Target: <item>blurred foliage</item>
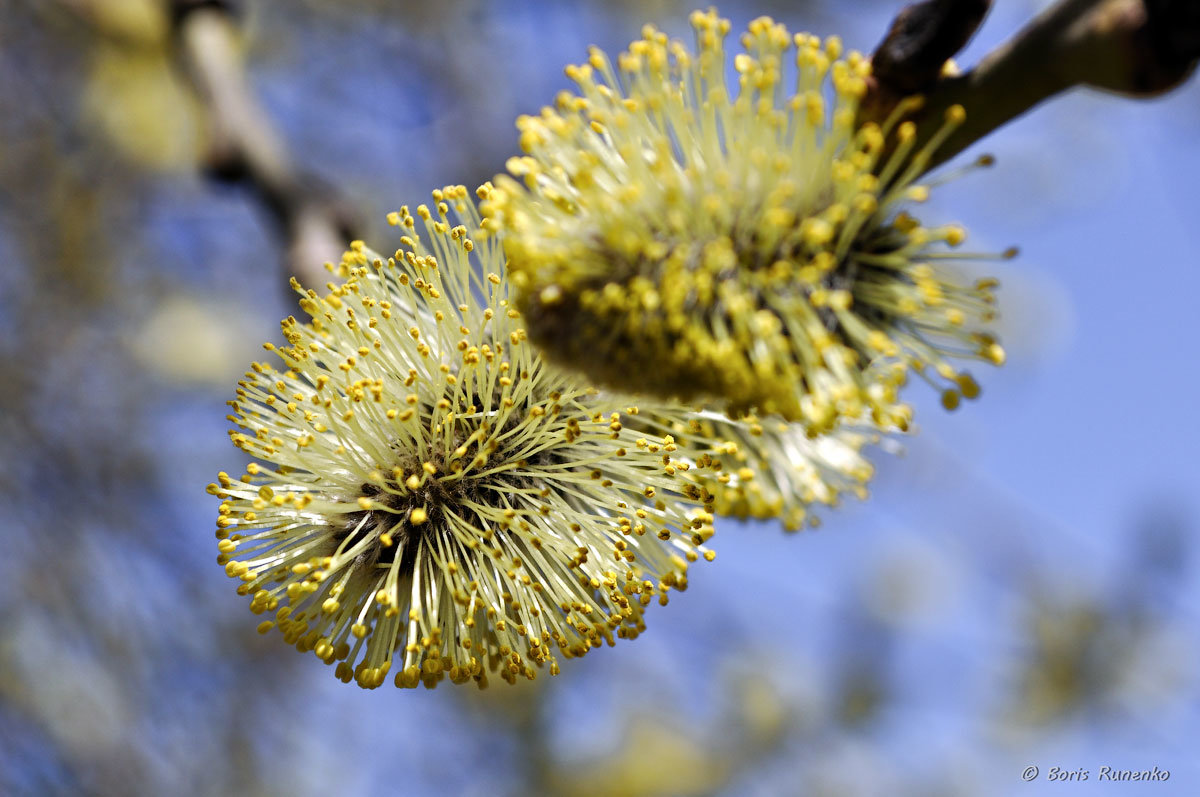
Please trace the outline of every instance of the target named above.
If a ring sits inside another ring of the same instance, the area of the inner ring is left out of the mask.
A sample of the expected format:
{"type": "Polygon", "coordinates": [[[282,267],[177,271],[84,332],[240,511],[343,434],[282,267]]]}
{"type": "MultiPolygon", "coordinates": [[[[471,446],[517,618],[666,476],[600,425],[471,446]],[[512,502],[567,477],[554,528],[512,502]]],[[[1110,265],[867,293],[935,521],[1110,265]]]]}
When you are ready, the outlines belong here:
{"type": "MultiPolygon", "coordinates": [[[[217,567],[205,483],[235,460],[224,436],[223,402],[247,362],[291,307],[279,302],[279,245],[246,194],[208,185],[197,172],[205,123],[172,58],[164,17],[152,0],[0,0],[0,527],[0,794],[255,794],[378,793],[690,795],[715,794],[944,794],[1003,793],[1037,744],[1099,722],[1155,740],[1156,712],[1181,712],[1197,694],[1194,610],[1183,593],[1194,527],[1186,509],[1164,514],[1158,501],[1131,525],[1127,550],[1108,576],[1087,578],[1021,550],[988,548],[999,537],[983,518],[963,549],[930,532],[937,555],[903,550],[853,557],[859,566],[828,593],[833,603],[819,627],[803,621],[799,605],[778,604],[754,627],[730,607],[752,599],[717,566],[659,617],[645,640],[566,667],[560,679],[477,694],[445,688],[431,694],[358,693],[313,670],[314,662],[253,633],[253,621],[217,567]],[[939,768],[907,766],[928,725],[947,727],[961,745],[929,741],[939,768]],[[949,670],[970,679],[975,700],[943,696],[949,670]],[[954,611],[981,602],[987,622],[963,621],[954,611]]],[[[501,167],[515,141],[512,119],[554,96],[564,62],[581,58],[588,41],[619,46],[647,20],[680,17],[691,6],[672,0],[552,4],[300,0],[249,4],[246,21],[251,78],[298,156],[355,193],[377,224],[386,210],[445,182],[481,182],[501,167]]],[[[719,541],[758,569],[774,554],[764,539],[777,530],[728,526],[719,541]]],[[[829,18],[833,4],[723,3],[726,12],[829,18]]],[[[823,570],[802,539],[783,540],[800,584],[823,570]]],[[[951,460],[928,478],[940,484],[962,468],[951,460]]],[[[888,10],[862,3],[877,19],[882,33],[888,10]]]]}

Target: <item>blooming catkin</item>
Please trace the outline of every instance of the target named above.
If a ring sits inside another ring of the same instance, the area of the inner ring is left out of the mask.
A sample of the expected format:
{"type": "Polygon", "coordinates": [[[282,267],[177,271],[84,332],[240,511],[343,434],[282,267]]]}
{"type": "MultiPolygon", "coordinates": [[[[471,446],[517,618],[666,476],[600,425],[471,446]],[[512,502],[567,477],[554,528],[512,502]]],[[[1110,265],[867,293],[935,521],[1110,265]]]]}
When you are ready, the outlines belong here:
{"type": "Polygon", "coordinates": [[[952,108],[938,134],[918,145],[915,124],[900,120],[916,101],[904,102],[885,124],[856,124],[857,105],[865,91],[870,63],[856,52],[840,60],[841,42],[796,35],[764,17],[752,22],[732,63],[737,73],[736,93],[727,88],[724,42],[730,24],[713,13],[694,12],[695,53],[649,26],[615,64],[594,47],[586,64],[567,68],[580,93],[561,92],[554,107],[518,120],[523,156],[509,160],[510,177],[501,175],[485,211],[485,228],[505,234],[510,272],[531,337],[552,359],[581,370],[601,384],[797,421],[812,433],[827,433],[848,418],[883,429],[908,428],[911,412],[898,395],[911,373],[935,384],[947,409],[979,393],[977,382],[953,361],[1003,362],[1004,352],[983,325],[993,317],[993,279],[967,283],[944,266],[979,255],[955,255],[966,234],[959,226],[924,227],[901,206],[926,199],[930,185],[915,185],[939,145],[963,120],[962,108],[952,108]]]}
{"type": "Polygon", "coordinates": [[[874,468],[860,451],[866,444],[879,442],[879,435],[869,430],[841,427],[829,433],[812,437],[799,424],[782,422],[778,417],[761,418],[746,416],[735,420],[721,413],[700,410],[672,411],[664,410],[659,414],[644,413],[634,423],[673,438],[686,460],[698,466],[691,470],[691,480],[701,488],[704,500],[712,502],[712,510],[716,515],[739,518],[779,519],[788,531],[819,525],[820,518],[811,511],[814,505],[837,506],[845,493],[864,500],[874,468]]]}
{"type": "Polygon", "coordinates": [[[289,346],[272,347],[283,366],[255,363],[232,400],[233,443],[256,459],[239,479],[224,473],[208,490],[221,499],[218,522],[219,559],[257,613],[272,612],[259,631],[278,629],[286,641],[332,665],[339,678],[373,689],[393,670],[397,687],[474,680],[483,686],[491,672],[510,682],[568,658],[641,631],[646,606],[686,587],[689,562],[714,556],[704,545],[713,532],[711,505],[669,432],[626,426],[637,410],[583,385],[574,377],[547,366],[527,341],[523,321],[509,301],[498,242],[471,238],[481,219],[463,187],[434,191],[435,206],[416,208],[425,234],[406,208],[389,218],[405,233],[393,257],[380,257],[356,242],[344,257],[326,296],[301,290],[307,324],[290,317],[281,325],[289,346]]]}

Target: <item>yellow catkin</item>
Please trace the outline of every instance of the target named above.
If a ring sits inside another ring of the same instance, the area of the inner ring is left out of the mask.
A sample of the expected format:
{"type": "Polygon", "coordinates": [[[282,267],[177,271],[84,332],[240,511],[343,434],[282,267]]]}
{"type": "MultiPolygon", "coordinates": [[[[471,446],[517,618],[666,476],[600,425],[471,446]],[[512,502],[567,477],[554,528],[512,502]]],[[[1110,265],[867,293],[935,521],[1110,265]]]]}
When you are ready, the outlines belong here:
{"type": "Polygon", "coordinates": [[[620,638],[636,637],[644,628],[645,607],[687,587],[689,562],[711,558],[712,503],[695,485],[704,467],[669,455],[678,449],[667,429],[637,429],[626,422],[638,409],[547,365],[526,339],[523,319],[510,304],[499,243],[474,236],[481,223],[474,200],[461,185],[435,191],[433,206],[398,210],[389,220],[402,231],[401,247],[388,258],[356,242],[335,267],[327,295],[297,287],[308,322],[288,317],[282,325],[287,346],[268,346],[279,362],[253,364],[230,402],[233,443],[256,459],[239,480],[224,473],[208,490],[221,500],[219,558],[256,614],[273,614],[258,630],[278,629],[285,641],[329,664],[338,678],[372,689],[390,679],[400,687],[525,678],[620,638]]]}
{"type": "Polygon", "coordinates": [[[933,383],[949,408],[979,391],[958,363],[972,359],[999,365],[1004,351],[983,327],[994,317],[993,281],[965,282],[953,272],[954,252],[966,235],[960,226],[925,227],[902,208],[927,198],[930,185],[916,184],[941,141],[962,123],[963,109],[954,107],[933,139],[919,144],[912,124],[901,120],[908,103],[887,124],[855,124],[857,106],[866,89],[870,63],[858,53],[843,54],[840,40],[790,34],[767,17],[752,21],[733,60],[735,83],[728,83],[725,41],[730,25],[712,11],[692,14],[697,44],[691,50],[651,27],[615,63],[594,48],[587,63],[566,69],[579,93],[560,93],[554,106],[518,120],[523,155],[512,158],[483,209],[485,229],[504,234],[510,272],[531,338],[553,359],[605,385],[796,421],[813,433],[828,432],[847,420],[881,429],[907,429],[911,413],[898,394],[911,373],[933,383]]]}

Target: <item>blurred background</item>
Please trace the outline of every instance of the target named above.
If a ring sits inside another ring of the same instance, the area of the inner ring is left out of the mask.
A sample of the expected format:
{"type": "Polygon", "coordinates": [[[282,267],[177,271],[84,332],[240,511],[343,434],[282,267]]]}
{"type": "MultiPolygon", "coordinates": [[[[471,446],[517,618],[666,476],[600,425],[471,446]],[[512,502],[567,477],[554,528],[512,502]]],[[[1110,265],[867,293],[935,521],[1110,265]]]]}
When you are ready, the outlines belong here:
{"type": "MultiPolygon", "coordinates": [[[[1022,257],[997,267],[1008,365],[979,374],[985,396],[948,415],[921,386],[910,391],[921,427],[902,458],[880,456],[872,499],[823,512],[822,528],[789,536],[771,523],[719,523],[716,562],[695,569],[688,593],[652,614],[647,635],[566,664],[560,677],[514,688],[363,691],[340,683],[313,658],[254,632],[256,620],[215,562],[214,503],[203,486],[242,460],[227,440],[224,399],[294,305],[284,289],[288,242],[258,193],[208,178],[213,128],[179,63],[178,48],[158,0],[0,0],[0,794],[875,795],[1058,793],[1049,769],[1169,769],[1168,783],[1120,784],[1121,793],[1200,794],[1200,584],[1195,546],[1200,495],[1197,352],[1200,286],[1198,209],[1200,82],[1149,103],[1075,92],[1016,122],[959,159],[991,151],[1000,163],[935,191],[924,218],[965,223],[978,250],[1020,245],[1022,257]],[[1043,774],[1029,785],[1019,777],[1032,764],[1043,774]]],[[[514,118],[548,103],[591,43],[615,53],[651,21],[686,39],[689,4],[666,0],[590,2],[295,0],[246,3],[239,21],[248,84],[297,165],[335,186],[365,239],[385,240],[384,213],[448,183],[480,184],[515,150],[514,118]]],[[[892,0],[723,0],[736,31],[760,13],[870,51],[901,4],[892,0]]],[[[1044,4],[1001,2],[959,63],[970,65],[1044,4]]]]}

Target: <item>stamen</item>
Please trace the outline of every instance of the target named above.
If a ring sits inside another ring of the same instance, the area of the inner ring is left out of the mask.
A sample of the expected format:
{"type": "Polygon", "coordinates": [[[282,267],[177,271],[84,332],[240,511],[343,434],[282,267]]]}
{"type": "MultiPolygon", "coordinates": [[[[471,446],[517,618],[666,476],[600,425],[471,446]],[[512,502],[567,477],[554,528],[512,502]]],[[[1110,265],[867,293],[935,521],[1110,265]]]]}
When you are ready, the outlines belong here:
{"type": "Polygon", "coordinates": [[[942,228],[926,228],[900,207],[925,200],[945,178],[914,186],[935,152],[965,119],[962,107],[951,108],[939,130],[922,144],[908,115],[923,102],[918,96],[902,100],[883,125],[854,123],[871,66],[859,53],[842,54],[841,40],[789,35],[784,27],[765,17],[753,21],[732,58],[738,86],[726,88],[728,22],[710,11],[693,13],[694,51],[649,26],[615,65],[594,49],[586,66],[567,69],[579,88],[539,115],[517,120],[525,156],[513,159],[482,207],[489,236],[502,236],[518,298],[531,338],[553,360],[609,387],[761,417],[777,414],[816,435],[870,420],[884,431],[906,428],[912,411],[898,399],[906,371],[925,361],[936,368],[938,392],[952,388],[955,350],[939,343],[962,332],[984,334],[993,316],[990,299],[946,269],[928,273],[930,264],[996,257],[941,251],[956,240],[942,228]]]}
{"type": "Polygon", "coordinates": [[[337,678],[374,689],[392,672],[397,686],[473,681],[484,686],[490,673],[510,682],[558,667],[558,656],[576,657],[616,636],[633,638],[644,629],[644,602],[632,599],[648,582],[663,591],[685,588],[687,563],[712,556],[705,544],[713,530],[707,501],[691,497],[693,469],[666,469],[658,450],[671,445],[663,438],[626,427],[631,401],[598,391],[544,363],[526,339],[522,318],[509,303],[500,246],[474,243],[483,222],[461,185],[436,191],[434,208],[418,208],[424,240],[406,207],[389,218],[406,233],[394,258],[385,259],[356,241],[333,271],[342,277],[324,297],[296,286],[311,322],[283,321],[287,346],[269,347],[286,365],[285,373],[259,363],[245,376],[233,405],[234,443],[264,461],[251,463],[240,481],[224,475],[208,489],[223,502],[218,519],[220,562],[244,586],[254,612],[277,612],[261,629],[278,628],[286,641],[334,666],[337,678]],[[639,524],[668,532],[665,538],[638,532],[639,524]],[[634,445],[640,435],[654,440],[655,452],[634,445]]]}

